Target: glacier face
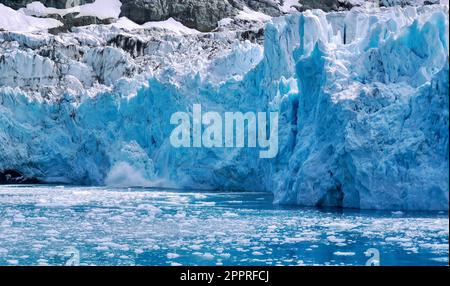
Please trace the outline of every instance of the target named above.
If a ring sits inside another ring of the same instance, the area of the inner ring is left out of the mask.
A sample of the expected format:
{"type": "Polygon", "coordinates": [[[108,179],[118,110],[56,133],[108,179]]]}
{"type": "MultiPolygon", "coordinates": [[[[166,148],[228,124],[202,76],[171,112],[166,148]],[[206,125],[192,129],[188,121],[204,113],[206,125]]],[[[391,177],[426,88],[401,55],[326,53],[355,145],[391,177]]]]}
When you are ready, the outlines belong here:
{"type": "MultiPolygon", "coordinates": [[[[323,15],[303,15],[294,26],[300,33],[289,28],[288,34],[298,39],[300,46],[293,58],[286,66],[295,71],[299,93],[295,94],[296,122],[287,168],[276,174],[275,196],[277,201],[310,205],[338,205],[359,208],[420,209],[448,209],[448,16],[440,11],[431,11],[421,14],[410,8],[402,11],[390,10],[376,18],[369,15],[345,15],[343,20],[332,19],[344,25],[332,27],[323,15]],[[342,46],[333,36],[337,30],[341,31],[341,38],[345,37],[346,44],[342,46]],[[324,31],[308,38],[304,31],[324,31]]],[[[290,25],[281,24],[284,29],[290,25]]],[[[276,32],[273,38],[280,38],[276,32]]]]}
{"type": "Polygon", "coordinates": [[[0,32],[0,170],[16,170],[23,174],[49,182],[62,182],[78,184],[147,185],[217,189],[264,190],[273,192],[277,203],[317,206],[337,206],[370,209],[448,210],[449,179],[448,174],[448,65],[448,6],[436,6],[389,8],[372,11],[353,9],[348,12],[326,13],[316,10],[275,18],[265,26],[263,47],[257,41],[249,42],[247,33],[226,29],[211,33],[176,34],[171,32],[123,29],[114,24],[75,28],[73,32],[56,35],[0,32]],[[280,111],[279,154],[275,159],[259,159],[258,150],[251,148],[233,149],[173,148],[170,144],[170,116],[176,111],[190,111],[193,103],[200,103],[205,111],[280,111]]]}

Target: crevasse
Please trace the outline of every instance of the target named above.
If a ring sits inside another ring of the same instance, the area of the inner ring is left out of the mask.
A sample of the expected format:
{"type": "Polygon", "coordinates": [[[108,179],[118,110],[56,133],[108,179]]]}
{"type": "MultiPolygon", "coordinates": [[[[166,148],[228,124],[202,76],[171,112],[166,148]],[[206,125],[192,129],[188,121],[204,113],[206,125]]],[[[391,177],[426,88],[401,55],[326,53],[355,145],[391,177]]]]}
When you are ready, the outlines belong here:
{"type": "MultiPolygon", "coordinates": [[[[333,206],[369,209],[448,210],[449,179],[448,150],[448,93],[449,89],[448,6],[392,8],[369,12],[355,9],[348,12],[326,14],[320,11],[311,11],[274,19],[265,29],[264,49],[242,43],[236,46],[233,53],[210,63],[206,71],[189,74],[177,80],[162,76],[150,77],[142,81],[135,96],[122,96],[128,86],[119,80],[124,72],[109,68],[104,80],[116,85],[113,89],[85,98],[75,105],[68,94],[50,102],[35,99],[17,88],[2,88],[0,95],[0,169],[12,169],[47,182],[62,182],[78,184],[149,185],[219,189],[264,190],[273,192],[276,203],[316,206],[333,206]],[[168,143],[172,126],[169,117],[176,111],[190,111],[193,103],[201,103],[204,110],[225,111],[279,111],[279,155],[273,159],[259,159],[258,150],[251,148],[234,149],[174,148],[168,143]]],[[[93,66],[105,71],[105,51],[92,51],[93,66]]],[[[48,74],[47,83],[51,85],[53,64],[43,58],[35,68],[48,74]]],[[[120,56],[115,67],[126,69],[127,56],[120,56]]],[[[28,56],[18,52],[16,60],[28,56]]],[[[117,53],[113,48],[108,53],[117,53]]]]}

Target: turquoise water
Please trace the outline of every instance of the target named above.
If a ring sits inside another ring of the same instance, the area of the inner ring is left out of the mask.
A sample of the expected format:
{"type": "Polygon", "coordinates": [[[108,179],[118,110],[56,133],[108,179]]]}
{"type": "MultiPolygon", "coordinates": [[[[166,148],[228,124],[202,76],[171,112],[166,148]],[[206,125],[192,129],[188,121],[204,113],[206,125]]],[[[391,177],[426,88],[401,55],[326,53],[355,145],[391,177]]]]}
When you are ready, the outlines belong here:
{"type": "Polygon", "coordinates": [[[283,207],[272,204],[272,196],[268,193],[183,191],[135,188],[116,188],[45,186],[0,186],[0,265],[63,265],[67,263],[85,265],[365,265],[369,260],[382,265],[448,265],[448,254],[449,222],[448,213],[415,213],[320,209],[295,207],[283,207]]]}

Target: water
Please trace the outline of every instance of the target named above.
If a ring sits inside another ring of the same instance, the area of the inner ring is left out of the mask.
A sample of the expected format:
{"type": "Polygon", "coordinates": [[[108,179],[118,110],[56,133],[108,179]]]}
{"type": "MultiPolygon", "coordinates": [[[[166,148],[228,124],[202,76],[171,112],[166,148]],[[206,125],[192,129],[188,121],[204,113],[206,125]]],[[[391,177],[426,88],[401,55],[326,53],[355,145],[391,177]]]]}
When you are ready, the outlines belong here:
{"type": "Polygon", "coordinates": [[[382,265],[448,265],[448,254],[449,222],[448,213],[416,213],[324,210],[295,207],[281,207],[272,204],[272,195],[265,193],[180,191],[142,188],[120,189],[81,187],[27,186],[0,186],[0,265],[63,265],[67,263],[86,265],[365,265],[369,259],[376,260],[382,265]]]}

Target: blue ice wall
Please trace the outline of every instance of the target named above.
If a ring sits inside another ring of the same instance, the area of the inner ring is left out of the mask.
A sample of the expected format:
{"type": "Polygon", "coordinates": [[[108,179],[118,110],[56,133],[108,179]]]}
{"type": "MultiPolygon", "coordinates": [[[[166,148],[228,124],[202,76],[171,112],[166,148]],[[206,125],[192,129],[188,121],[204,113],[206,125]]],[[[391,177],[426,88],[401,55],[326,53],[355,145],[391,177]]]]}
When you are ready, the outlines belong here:
{"type": "MultiPolygon", "coordinates": [[[[446,10],[423,10],[394,8],[375,14],[366,14],[356,11],[326,14],[317,10],[278,18],[266,27],[264,49],[260,62],[242,77],[218,82],[194,73],[176,84],[159,78],[149,78],[132,98],[113,91],[99,94],[74,107],[70,99],[50,103],[33,100],[25,93],[12,89],[0,93],[0,169],[12,169],[48,182],[62,182],[78,184],[138,185],[218,189],[261,190],[273,192],[277,203],[317,206],[337,206],[368,209],[448,210],[449,179],[448,174],[448,91],[448,16],[446,10]],[[193,103],[200,103],[205,111],[279,111],[279,154],[274,159],[260,159],[258,148],[175,148],[170,145],[169,136],[174,127],[170,122],[170,116],[177,111],[191,112],[193,103]]],[[[237,54],[213,64],[238,70],[248,53],[237,54]]]]}

